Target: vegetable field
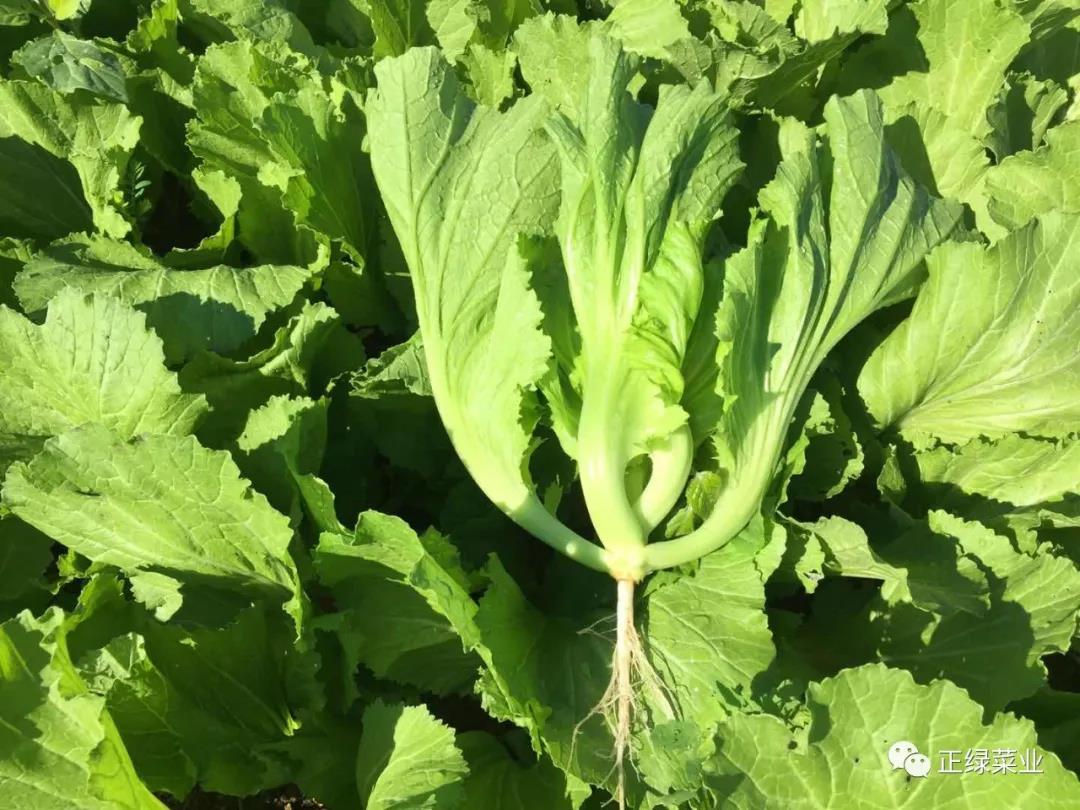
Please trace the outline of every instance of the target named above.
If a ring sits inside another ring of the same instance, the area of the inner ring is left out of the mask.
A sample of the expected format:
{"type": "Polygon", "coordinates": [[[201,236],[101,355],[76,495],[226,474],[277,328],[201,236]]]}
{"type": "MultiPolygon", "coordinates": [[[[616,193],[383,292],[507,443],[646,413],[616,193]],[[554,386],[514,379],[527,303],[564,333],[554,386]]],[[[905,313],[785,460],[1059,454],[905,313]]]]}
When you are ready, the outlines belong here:
{"type": "Polygon", "coordinates": [[[1076,810],[1080,790],[1080,0],[0,0],[0,807],[5,809],[650,810],[1076,810]]]}

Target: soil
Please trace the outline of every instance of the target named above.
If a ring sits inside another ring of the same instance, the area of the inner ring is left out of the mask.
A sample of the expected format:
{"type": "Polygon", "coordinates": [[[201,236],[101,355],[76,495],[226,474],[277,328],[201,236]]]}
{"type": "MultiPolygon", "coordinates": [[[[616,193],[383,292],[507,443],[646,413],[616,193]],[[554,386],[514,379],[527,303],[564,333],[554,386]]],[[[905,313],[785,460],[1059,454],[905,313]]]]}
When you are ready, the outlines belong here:
{"type": "Polygon", "coordinates": [[[166,805],[174,810],[325,810],[324,805],[313,799],[306,799],[296,786],[292,785],[266,791],[253,796],[238,797],[202,791],[197,788],[182,801],[166,796],[159,797],[166,805]]]}

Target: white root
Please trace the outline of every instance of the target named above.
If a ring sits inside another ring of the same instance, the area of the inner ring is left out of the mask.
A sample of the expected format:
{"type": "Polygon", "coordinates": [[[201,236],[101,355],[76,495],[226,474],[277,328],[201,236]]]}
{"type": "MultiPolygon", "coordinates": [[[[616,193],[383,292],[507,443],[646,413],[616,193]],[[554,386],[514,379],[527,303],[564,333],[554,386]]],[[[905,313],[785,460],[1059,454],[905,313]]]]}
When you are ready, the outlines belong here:
{"type": "Polygon", "coordinates": [[[616,620],[616,641],[614,653],[612,678],[608,690],[614,689],[614,699],[616,707],[616,722],[614,730],[614,766],[617,780],[616,799],[620,810],[625,809],[625,760],[630,748],[633,714],[636,708],[632,679],[632,668],[636,650],[640,652],[640,643],[633,620],[633,601],[634,583],[630,580],[618,580],[617,585],[618,590],[616,620]]]}
{"type": "Polygon", "coordinates": [[[616,634],[611,678],[605,691],[597,704],[577,726],[575,733],[593,716],[601,714],[609,725],[613,738],[613,766],[611,774],[616,782],[614,797],[620,810],[626,810],[626,767],[631,764],[631,741],[634,719],[642,709],[639,697],[642,691],[648,693],[651,707],[670,719],[675,717],[675,711],[665,686],[648,660],[634,621],[634,580],[620,578],[617,582],[616,634]]]}

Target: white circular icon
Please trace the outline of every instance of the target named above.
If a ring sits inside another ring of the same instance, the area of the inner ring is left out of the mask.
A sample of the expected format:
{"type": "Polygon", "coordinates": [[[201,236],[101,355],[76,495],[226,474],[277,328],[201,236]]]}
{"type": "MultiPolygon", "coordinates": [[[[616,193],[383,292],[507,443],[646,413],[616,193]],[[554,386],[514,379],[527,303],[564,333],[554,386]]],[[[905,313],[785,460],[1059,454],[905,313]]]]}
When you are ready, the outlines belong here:
{"type": "Polygon", "coordinates": [[[898,741],[891,746],[888,751],[888,759],[894,770],[905,768],[905,760],[910,756],[918,753],[917,746],[909,741],[898,741]]]}
{"type": "Polygon", "coordinates": [[[903,765],[904,769],[910,776],[918,778],[926,777],[931,769],[931,765],[930,758],[925,755],[916,752],[909,755],[904,761],[903,765]]]}

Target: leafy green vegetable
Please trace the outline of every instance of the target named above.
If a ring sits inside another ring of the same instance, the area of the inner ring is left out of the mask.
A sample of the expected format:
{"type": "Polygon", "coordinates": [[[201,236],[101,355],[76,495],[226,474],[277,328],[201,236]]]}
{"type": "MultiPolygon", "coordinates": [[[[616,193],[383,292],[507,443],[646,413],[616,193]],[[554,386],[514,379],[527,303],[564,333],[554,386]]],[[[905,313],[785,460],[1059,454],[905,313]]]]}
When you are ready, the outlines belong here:
{"type": "MultiPolygon", "coordinates": [[[[810,688],[810,725],[803,735],[793,736],[777,719],[766,716],[743,716],[733,720],[721,742],[717,783],[737,780],[729,800],[734,808],[776,803],[794,807],[846,806],[872,807],[887,803],[902,807],[949,804],[959,807],[978,807],[984,799],[970,781],[942,776],[913,780],[902,770],[892,770],[885,756],[892,741],[911,739],[927,756],[973,748],[1011,749],[1034,759],[1034,733],[1029,723],[1002,714],[986,725],[980,708],[962,691],[944,681],[929,687],[917,686],[904,672],[875,666],[849,670],[810,688]],[[843,767],[844,778],[829,777],[843,767]]],[[[1064,769],[1055,756],[1039,754],[1043,774],[1028,781],[1003,779],[995,790],[995,801],[1027,801],[1034,793],[1046,807],[1067,807],[1078,789],[1076,777],[1064,769]]]]}
{"type": "Polygon", "coordinates": [[[1057,211],[1078,213],[1078,203],[1075,196],[1075,179],[1080,168],[1080,127],[1077,122],[1067,122],[1046,132],[1046,145],[1034,152],[1028,151],[1014,154],[993,168],[988,174],[987,185],[991,197],[990,214],[1002,224],[1012,229],[1025,224],[1035,217],[1057,211]]]}
{"type": "Polygon", "coordinates": [[[5,383],[0,394],[0,426],[6,441],[44,439],[89,422],[101,423],[119,437],[129,439],[146,432],[179,435],[190,433],[205,413],[206,405],[203,397],[182,392],[175,375],[164,368],[161,341],[146,329],[145,317],[113,298],[63,291],[50,303],[44,323],[39,326],[9,308],[0,309],[0,367],[5,383]]]}
{"type": "Polygon", "coordinates": [[[73,37],[57,29],[52,36],[33,41],[12,57],[13,63],[17,64],[30,76],[36,78],[60,93],[69,94],[82,90],[105,99],[122,102],[128,102],[124,71],[117,57],[99,48],[95,43],[73,37]]]}
{"type": "Polygon", "coordinates": [[[62,613],[53,607],[38,621],[26,612],[0,626],[0,690],[4,729],[0,739],[0,786],[5,796],[21,805],[48,808],[74,807],[150,809],[162,806],[140,781],[103,700],[89,691],[72,664],[66,648],[62,613]]]}
{"type": "Polygon", "coordinates": [[[229,454],[204,449],[192,438],[163,435],[141,436],[129,443],[118,439],[98,426],[86,426],[50,439],[37,457],[10,470],[4,486],[4,499],[16,515],[91,559],[111,564],[127,571],[152,570],[183,579],[224,584],[287,600],[296,588],[296,572],[284,553],[290,539],[287,522],[242,480],[229,454]],[[152,505],[136,508],[146,500],[152,505]]]}
{"type": "MultiPolygon", "coordinates": [[[[526,284],[528,253],[515,247],[505,273],[503,267],[516,232],[534,230],[552,218],[558,199],[552,192],[555,165],[552,147],[543,145],[540,128],[546,110],[536,99],[517,104],[506,115],[474,106],[458,92],[456,78],[435,50],[425,49],[379,64],[380,94],[369,102],[376,179],[416,280],[416,311],[425,334],[425,360],[440,413],[473,476],[496,503],[523,521],[560,529],[530,490],[526,462],[529,434],[520,421],[525,389],[545,372],[549,340],[538,330],[542,314],[538,300],[526,284]],[[521,193],[535,187],[539,193],[532,196],[521,193]],[[444,206],[454,213],[444,220],[444,206]]],[[[579,552],[599,561],[599,550],[584,542],[579,552]]]]}
{"type": "Polygon", "coordinates": [[[981,435],[996,437],[1013,431],[1051,437],[1069,433],[1079,416],[1074,392],[1080,371],[1074,345],[1080,326],[1080,288],[1075,281],[1072,262],[1077,250],[1080,218],[1054,214],[1015,232],[988,250],[972,243],[946,245],[930,259],[931,275],[914,308],[911,317],[876,350],[860,376],[860,390],[877,422],[883,426],[894,426],[913,439],[927,434],[949,442],[961,442],[981,435]]]}
{"type": "Polygon", "coordinates": [[[274,265],[240,268],[219,265],[203,268],[173,268],[121,241],[76,239],[58,240],[28,262],[13,284],[22,306],[29,313],[39,313],[64,286],[88,292],[106,293],[147,313],[147,322],[164,342],[167,362],[174,363],[189,359],[201,349],[228,354],[254,336],[269,314],[288,305],[316,268],[274,265]]]}
{"type": "MultiPolygon", "coordinates": [[[[0,81],[0,138],[16,138],[70,163],[78,174],[82,192],[92,212],[94,226],[107,236],[123,237],[131,226],[117,204],[117,190],[139,137],[140,119],[119,103],[92,103],[80,98],[70,99],[33,81],[0,81]]],[[[65,184],[56,190],[71,195],[70,185],[65,184]]],[[[69,207],[75,203],[62,200],[62,204],[69,207]]]]}
{"type": "MultiPolygon", "coordinates": [[[[704,90],[665,89],[652,118],[624,92],[633,66],[608,39],[590,39],[591,78],[582,95],[582,125],[561,114],[548,124],[562,161],[562,207],[555,227],[562,249],[566,291],[544,290],[549,308],[573,306],[570,323],[526,327],[534,336],[511,343],[500,334],[538,302],[526,285],[529,264],[551,260],[519,245],[502,268],[494,262],[508,251],[507,233],[544,226],[545,180],[539,176],[515,180],[504,220],[491,223],[501,239],[473,259],[456,250],[453,288],[439,268],[453,248],[438,249],[440,233],[452,246],[458,219],[437,208],[450,200],[464,207],[491,194],[482,183],[512,169],[484,159],[484,123],[466,125],[470,105],[461,99],[450,112],[435,106],[454,86],[437,63],[387,62],[371,115],[379,129],[405,128],[409,139],[373,143],[378,179],[403,240],[418,293],[418,311],[435,398],[457,448],[479,484],[512,518],[550,543],[620,577],[686,562],[723,543],[755,513],[783,447],[786,426],[813,373],[831,347],[867,314],[911,292],[923,255],[950,231],[957,210],[934,202],[904,177],[884,142],[880,105],[867,95],[827,108],[828,160],[822,168],[814,135],[794,123],[781,135],[787,154],[779,176],[761,195],[770,218],[753,226],[750,246],[728,263],[715,337],[695,327],[706,281],[701,256],[704,234],[739,166],[721,98],[704,90]],[[552,403],[551,418],[567,452],[578,459],[583,492],[607,557],[555,525],[527,489],[527,389],[539,385],[552,403]],[[693,446],[712,434],[726,485],[713,514],[691,537],[644,548],[644,537],[668,513],[686,482],[693,446]],[[624,488],[630,462],[647,455],[652,473],[635,498],[624,488]],[[461,188],[457,166],[483,160],[482,174],[466,174],[472,186],[461,188]],[[553,353],[557,371],[541,383],[543,359],[553,353]],[[433,128],[420,132],[408,124],[417,116],[433,128]],[[414,165],[429,166],[433,176],[410,173],[414,165]],[[780,339],[784,349],[769,356],[766,346],[780,339]],[[418,234],[432,234],[433,246],[419,244],[418,234]],[[437,96],[427,88],[449,82],[437,96]],[[518,376],[497,371],[502,362],[518,376]]],[[[534,167],[546,161],[533,124],[522,123],[521,141],[499,152],[535,151],[534,167]]],[[[538,105],[520,102],[501,131],[505,136],[538,105]]]]}
{"type": "Polygon", "coordinates": [[[562,810],[573,806],[566,797],[563,777],[548,761],[525,767],[494,736],[480,732],[467,732],[458,736],[457,742],[468,764],[469,774],[465,782],[464,806],[475,806],[471,803],[481,803],[499,810],[562,810]]]}
{"type": "Polygon", "coordinates": [[[358,146],[365,134],[353,95],[358,78],[353,65],[345,63],[336,76],[326,78],[287,48],[241,42],[213,46],[198,63],[193,88],[197,116],[188,130],[188,145],[207,168],[220,169],[240,181],[244,194],[239,215],[242,240],[256,253],[278,262],[295,261],[297,236],[289,233],[296,222],[340,241],[361,262],[370,242],[370,166],[358,146]],[[284,234],[272,229],[285,226],[284,234]]]}
{"type": "Polygon", "coordinates": [[[438,722],[424,707],[387,705],[377,701],[365,711],[363,721],[364,729],[357,760],[357,783],[366,807],[372,810],[388,810],[401,807],[447,808],[460,806],[462,789],[461,780],[466,772],[464,757],[454,744],[453,730],[438,722]]]}
{"type": "Polygon", "coordinates": [[[470,600],[460,564],[449,556],[455,551],[438,535],[419,537],[399,520],[375,513],[364,513],[353,536],[324,534],[315,552],[315,564],[322,582],[332,589],[340,614],[327,618],[327,625],[334,627],[351,659],[362,662],[379,676],[441,694],[459,691],[472,682],[480,662],[464,652],[477,641],[473,626],[475,607],[470,600]]]}

